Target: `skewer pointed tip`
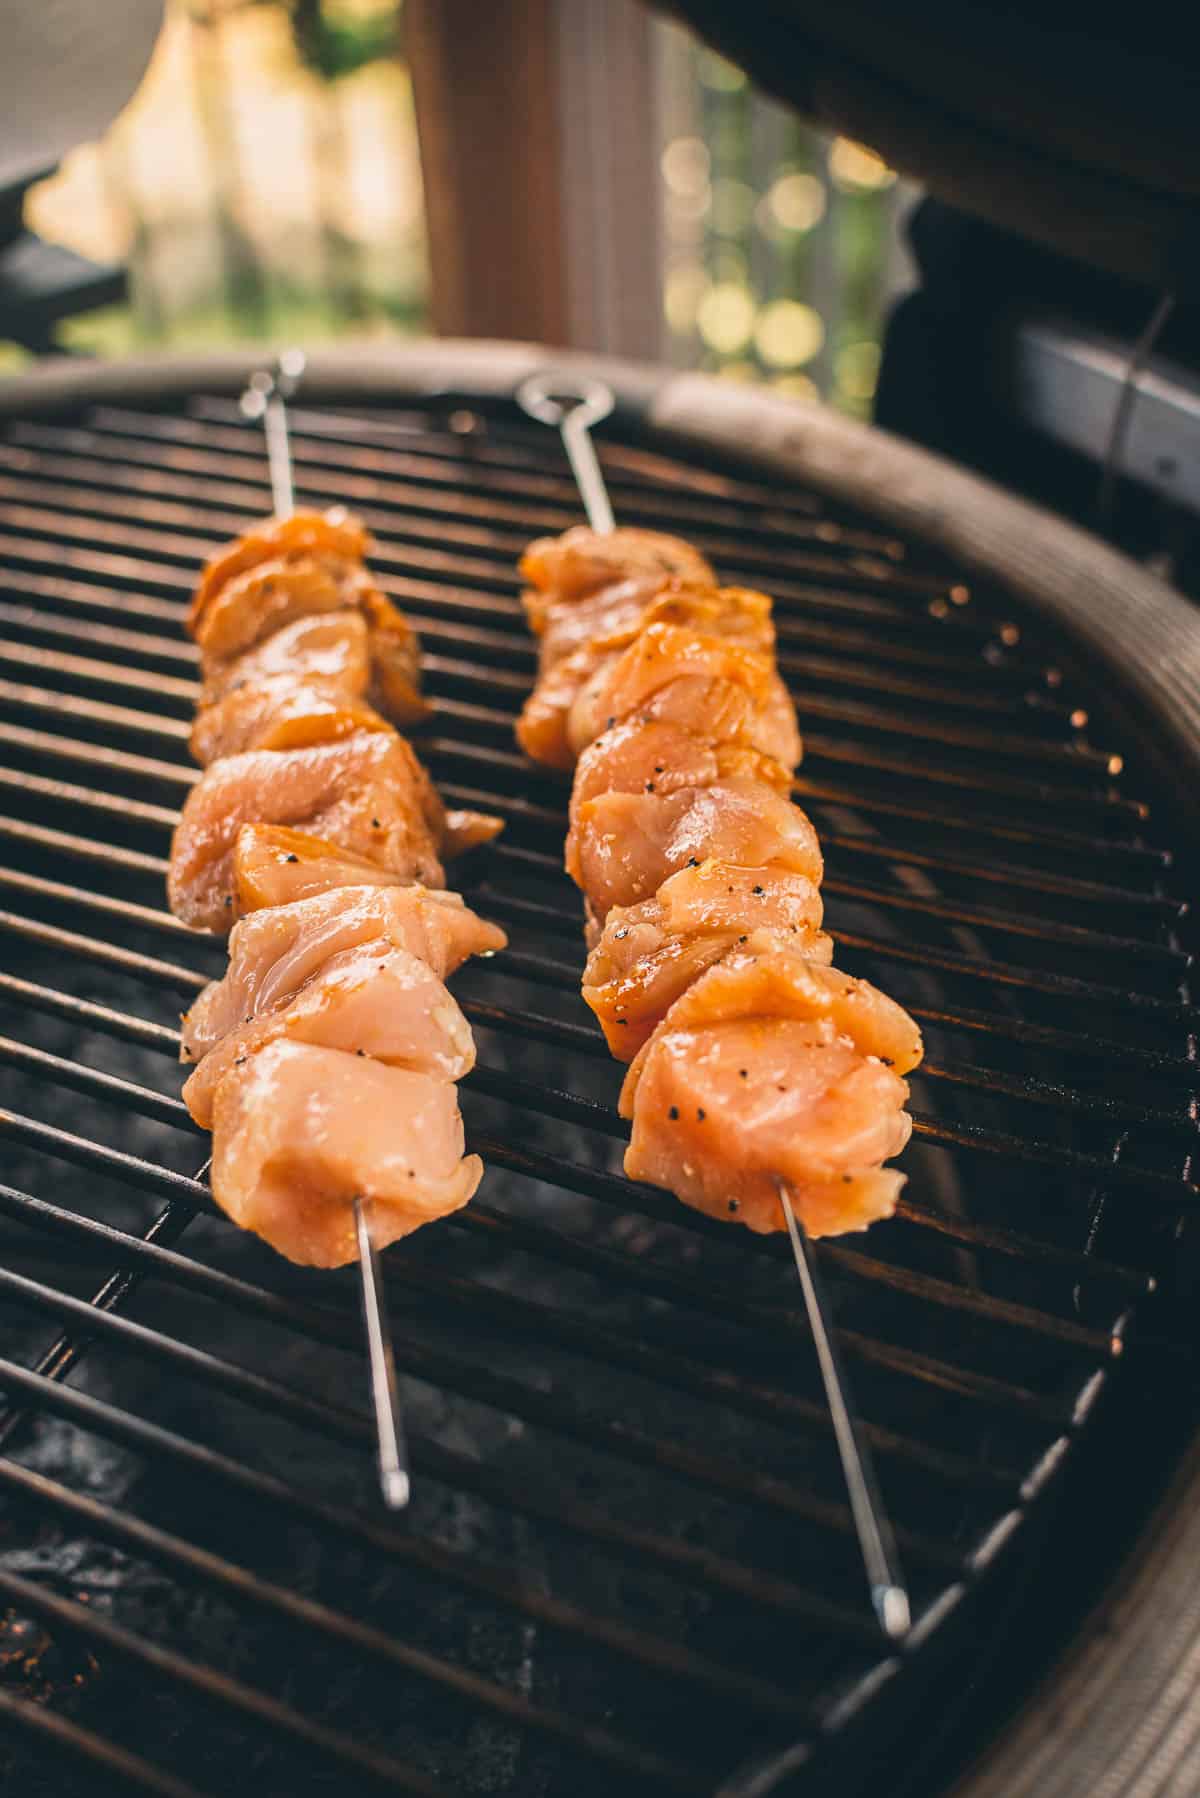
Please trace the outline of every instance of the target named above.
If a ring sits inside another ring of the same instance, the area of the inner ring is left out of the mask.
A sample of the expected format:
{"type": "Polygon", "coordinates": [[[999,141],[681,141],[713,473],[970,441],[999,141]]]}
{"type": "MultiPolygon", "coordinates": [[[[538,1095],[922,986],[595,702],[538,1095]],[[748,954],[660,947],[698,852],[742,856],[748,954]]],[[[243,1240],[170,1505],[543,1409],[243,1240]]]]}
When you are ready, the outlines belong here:
{"type": "Polygon", "coordinates": [[[906,1636],[911,1626],[911,1613],[908,1592],[900,1585],[891,1585],[875,1589],[873,1597],[878,1618],[884,1634],[895,1642],[906,1636]]]}
{"type": "Polygon", "coordinates": [[[870,1587],[872,1604],[883,1635],[890,1641],[899,1641],[910,1629],[911,1613],[907,1589],[902,1581],[892,1531],[874,1473],[868,1446],[856,1419],[848,1383],[840,1361],[822,1281],[809,1236],[794,1209],[787,1182],[780,1177],[776,1185],[804,1298],[841,1459],[851,1508],[870,1587]]]}
{"type": "Polygon", "coordinates": [[[381,1472],[380,1480],[383,1499],[388,1509],[396,1511],[406,1508],[411,1497],[411,1484],[408,1474],[400,1470],[390,1470],[381,1472]]]}
{"type": "Polygon", "coordinates": [[[371,1234],[369,1204],[360,1196],[354,1199],[354,1216],[359,1256],[363,1310],[369,1357],[370,1389],[377,1434],[377,1461],[380,1489],[386,1507],[393,1511],[402,1509],[409,1503],[410,1487],[400,1398],[378,1252],[371,1234]]]}

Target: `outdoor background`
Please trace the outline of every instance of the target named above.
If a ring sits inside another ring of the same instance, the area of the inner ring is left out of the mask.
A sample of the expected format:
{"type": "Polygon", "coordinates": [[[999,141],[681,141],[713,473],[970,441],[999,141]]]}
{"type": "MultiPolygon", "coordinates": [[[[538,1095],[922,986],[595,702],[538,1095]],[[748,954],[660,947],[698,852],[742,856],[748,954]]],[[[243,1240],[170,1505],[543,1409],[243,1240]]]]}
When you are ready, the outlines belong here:
{"type": "MultiPolygon", "coordinates": [[[[417,333],[428,327],[422,188],[400,0],[170,0],[167,26],[138,95],[101,142],[82,147],[29,196],[28,223],[43,236],[131,270],[131,303],[66,324],[62,336],[72,347],[112,354],[136,348],[417,333]]],[[[661,355],[677,364],[771,382],[802,399],[821,396],[862,415],[871,407],[885,304],[908,278],[898,229],[909,197],[889,169],[863,145],[822,138],[755,92],[741,73],[666,24],[656,26],[656,83],[663,238],[661,355]]]]}

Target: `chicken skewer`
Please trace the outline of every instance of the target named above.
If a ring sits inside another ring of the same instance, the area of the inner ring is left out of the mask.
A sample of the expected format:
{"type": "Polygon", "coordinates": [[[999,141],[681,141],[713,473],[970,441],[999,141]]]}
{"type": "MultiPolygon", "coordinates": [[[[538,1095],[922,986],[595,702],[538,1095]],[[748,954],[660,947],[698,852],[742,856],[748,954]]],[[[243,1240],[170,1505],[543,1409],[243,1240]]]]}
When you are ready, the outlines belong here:
{"type": "MultiPolygon", "coordinates": [[[[788,1180],[776,1175],[773,1182],[792,1250],[814,1341],[875,1614],[884,1635],[896,1641],[910,1628],[910,1603],[893,1533],[874,1470],[869,1448],[858,1422],[847,1376],[835,1343],[828,1300],[812,1242],[794,1206],[788,1180]]],[[[603,382],[537,375],[527,380],[517,392],[518,402],[530,417],[559,430],[592,532],[600,538],[611,537],[617,525],[589,430],[612,411],[616,398],[603,382]]],[[[579,685],[564,679],[563,692],[574,700],[569,712],[563,707],[567,757],[571,756],[570,723],[578,709],[579,685]]],[[[828,943],[809,921],[790,923],[789,929],[807,929],[818,959],[828,959],[817,945],[828,943]]],[[[630,608],[640,624],[646,617],[646,593],[630,591],[630,608]]],[[[808,887],[821,870],[818,864],[793,877],[808,887]]],[[[648,763],[651,773],[667,769],[666,759],[648,763]]],[[[621,914],[623,921],[645,907],[636,906],[621,914]]],[[[641,782],[643,791],[654,792],[655,781],[641,782]]],[[[711,866],[692,857],[687,866],[711,866]]],[[[687,579],[692,569],[672,570],[687,579]]],[[[682,870],[673,877],[674,884],[686,878],[682,870]]],[[[732,871],[731,862],[711,864],[732,871]]],[[[559,727],[556,719],[550,731],[555,738],[559,727]]],[[[650,754],[663,753],[660,741],[650,754]]],[[[783,763],[794,766],[795,753],[783,763]]],[[[698,558],[702,580],[705,564],[698,558]]],[[[763,894],[761,882],[753,890],[763,894]]]]}
{"type": "MultiPolygon", "coordinates": [[[[373,1235],[370,1203],[360,1195],[353,1202],[364,1324],[368,1350],[371,1399],[376,1428],[378,1472],[382,1496],[389,1510],[406,1508],[410,1495],[410,1478],[402,1408],[379,1252],[373,1235]]],[[[305,367],[303,352],[291,350],[281,353],[274,377],[261,372],[253,376],[241,399],[241,408],[247,419],[261,418],[264,428],[275,517],[289,518],[295,510],[293,477],[286,402],[294,394],[305,367]]]]}

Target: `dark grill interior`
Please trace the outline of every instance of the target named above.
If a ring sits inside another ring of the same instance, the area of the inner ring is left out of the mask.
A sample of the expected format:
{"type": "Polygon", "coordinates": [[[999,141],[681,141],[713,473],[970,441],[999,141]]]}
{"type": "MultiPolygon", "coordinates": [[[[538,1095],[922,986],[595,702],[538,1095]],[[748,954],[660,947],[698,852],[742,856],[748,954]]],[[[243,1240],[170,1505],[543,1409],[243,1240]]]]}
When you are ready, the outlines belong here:
{"type": "MultiPolygon", "coordinates": [[[[878,1646],[818,1374],[785,1244],[716,1225],[621,1177],[616,1069],[580,1000],[578,898],[560,871],[566,790],[515,754],[510,727],[533,668],[513,567],[527,538],[575,522],[579,507],[556,440],[505,408],[455,401],[365,413],[298,405],[292,421],[299,501],[352,504],[379,536],[374,566],[421,631],[437,714],[421,748],[448,798],[502,810],[509,831],[460,876],[469,901],[510,928],[512,951],[455,982],[481,1047],[463,1111],[490,1173],[471,1209],[389,1251],[386,1263],[417,1483],[401,1523],[377,1512],[355,1281],[295,1270],[215,1216],[199,1169],[205,1152],[177,1097],[176,1016],[224,955],[162,910],[167,835],[186,787],[196,659],[180,623],[200,559],[270,504],[261,439],[228,400],[201,397],[171,412],[102,405],[77,418],[11,423],[0,445],[0,721],[3,1129],[0,1483],[0,1705],[13,1790],[314,1793],[463,1791],[531,1795],[766,1790],[746,1769],[863,1713],[903,1672],[878,1646]]],[[[1061,645],[921,551],[780,484],[668,455],[627,428],[601,451],[619,517],[688,534],[730,579],[769,589],[808,750],[797,786],[826,847],[828,919],[843,963],[902,998],[927,1032],[906,1195],[896,1220],[820,1253],[919,1618],[907,1659],[935,1655],[987,1569],[1021,1553],[1023,1517],[1059,1474],[1172,1250],[1189,1183],[1195,1075],[1178,901],[1141,782],[1061,645]]]]}

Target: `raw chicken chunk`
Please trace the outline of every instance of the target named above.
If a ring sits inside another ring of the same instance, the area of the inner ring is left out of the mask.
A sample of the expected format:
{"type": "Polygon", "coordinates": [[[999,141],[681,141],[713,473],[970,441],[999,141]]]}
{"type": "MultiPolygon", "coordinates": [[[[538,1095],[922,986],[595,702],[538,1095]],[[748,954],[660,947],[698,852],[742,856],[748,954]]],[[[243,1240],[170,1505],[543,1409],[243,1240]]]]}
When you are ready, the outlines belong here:
{"type": "Polygon", "coordinates": [[[779,762],[743,745],[713,742],[669,720],[637,718],[616,725],[595,741],[580,757],[569,803],[569,819],[573,829],[584,804],[607,793],[642,793],[667,795],[686,787],[708,786],[728,777],[766,782],[785,795],[791,790],[791,776],[779,762]]]}
{"type": "Polygon", "coordinates": [[[332,683],[312,680],[299,685],[292,677],[283,675],[238,687],[197,713],[189,744],[194,759],[204,765],[223,757],[257,749],[286,749],[333,741],[360,731],[384,731],[392,728],[388,721],[362,701],[349,696],[332,683]]]}
{"type": "Polygon", "coordinates": [[[726,638],[704,635],[679,625],[655,624],[640,632],[634,642],[609,664],[601,664],[594,677],[583,685],[568,715],[565,736],[577,756],[612,723],[636,714],[645,719],[669,719],[715,741],[743,739],[792,771],[800,760],[801,746],[793,709],[769,654],[726,638]]]}
{"type": "Polygon", "coordinates": [[[302,616],[285,625],[246,653],[226,659],[205,658],[206,677],[201,696],[201,706],[210,706],[232,691],[252,688],[266,681],[286,676],[298,684],[328,684],[355,698],[366,698],[371,673],[366,620],[359,611],[338,610],[327,613],[302,616]]]}
{"type": "Polygon", "coordinates": [[[520,573],[530,586],[523,599],[532,629],[541,636],[550,604],[583,599],[605,586],[635,578],[645,580],[681,579],[704,585],[715,585],[715,574],[706,559],[688,543],[670,535],[629,527],[601,535],[581,525],[557,537],[540,539],[530,544],[520,561],[520,573]]]}
{"type": "Polygon", "coordinates": [[[760,1232],[784,1228],[777,1181],[786,1180],[804,1225],[814,1236],[863,1227],[893,1210],[903,1177],[878,1165],[901,1151],[911,1131],[904,1075],[921,1060],[922,1044],[916,1025],[903,1009],[868,983],[788,952],[755,953],[753,946],[730,953],[698,979],[671,1009],[632,1063],[621,1094],[621,1113],[634,1121],[625,1167],[630,1177],[664,1186],[711,1216],[736,1216],[760,1232]]]}
{"type": "MultiPolygon", "coordinates": [[[[902,1007],[868,982],[794,954],[759,954],[749,950],[731,954],[702,977],[675,1005],[664,1022],[664,1029],[678,1030],[753,1017],[781,1017],[806,1022],[830,1020],[834,1034],[848,1038],[863,1055],[873,1057],[903,1075],[919,1064],[924,1051],[918,1026],[902,1007]]],[[[630,1066],[621,1095],[621,1114],[630,1117],[644,1058],[652,1044],[630,1066]]]]}
{"type": "Polygon", "coordinates": [[[735,777],[702,788],[687,787],[666,795],[609,793],[582,804],[570,841],[567,870],[586,895],[594,918],[602,925],[613,905],[630,906],[653,896],[668,876],[689,864],[712,858],[752,867],[775,867],[796,872],[819,884],[824,869],[815,831],[805,813],[765,782],[735,777]]]}
{"type": "Polygon", "coordinates": [[[370,697],[389,718],[399,725],[414,724],[427,716],[432,708],[420,693],[420,649],[418,637],[401,610],[374,588],[369,586],[359,593],[357,603],[367,626],[371,677],[370,697]]]}
{"type": "Polygon", "coordinates": [[[312,557],[265,560],[241,571],[226,582],[190,626],[202,654],[203,664],[227,663],[249,651],[283,627],[303,617],[340,612],[355,607],[360,592],[369,586],[369,577],[361,564],[334,563],[312,557]]]}
{"type": "MultiPolygon", "coordinates": [[[[627,582],[599,592],[574,605],[552,606],[540,646],[538,683],[523,709],[516,728],[518,740],[533,759],[566,769],[612,719],[625,716],[632,707],[610,687],[651,628],[723,639],[735,653],[765,655],[769,675],[774,638],[769,599],[746,589],[689,586],[675,581],[651,591],[643,582],[627,582]]],[[[771,680],[766,687],[737,695],[736,728],[744,729],[760,710],[778,707],[771,680]]],[[[790,702],[782,726],[777,719],[775,739],[793,768],[800,754],[790,702]]],[[[715,727],[710,735],[732,734],[715,727]]]]}
{"type": "Polygon", "coordinates": [[[199,1061],[237,1027],[284,1006],[334,957],[373,944],[379,954],[399,949],[421,960],[442,980],[472,955],[488,955],[506,946],[505,932],[473,913],[457,894],[416,886],[343,885],[254,913],[235,925],[229,940],[229,966],[224,977],[206,986],[182,1022],[182,1060],[199,1061]]]}
{"type": "Polygon", "coordinates": [[[760,953],[777,947],[828,964],[832,958],[832,940],[821,930],[822,904],[818,887],[804,875],[771,868],[747,868],[710,859],[667,878],[655,896],[633,907],[613,909],[586,966],[581,994],[600,1022],[611,1052],[620,1060],[630,1060],[697,975],[742,944],[760,953]]]}
{"type": "Polygon", "coordinates": [[[332,1049],[281,1040],[268,1045],[220,1081],[213,1104],[212,1192],[217,1202],[238,1225],[254,1231],[294,1262],[321,1267],[339,1267],[357,1258],[354,1199],[369,1200],[373,1236],[379,1248],[467,1204],[479,1184],[483,1165],[477,1156],[466,1154],[456,1089],[447,1081],[332,1049]]]}
{"type": "Polygon", "coordinates": [[[738,1219],[759,1232],[785,1228],[777,1182],[783,1178],[806,1229],[815,1236],[863,1228],[892,1211],[904,1176],[878,1165],[904,1148],[912,1125],[903,1108],[908,1095],[907,1083],[878,1059],[865,1056],[848,1037],[838,1036],[830,1018],[808,1021],[777,1017],[754,1017],[684,1029],[674,1029],[669,1018],[647,1047],[638,1082],[625,1170],[630,1177],[668,1188],[681,1200],[714,1217],[738,1219]]]}
{"type": "Polygon", "coordinates": [[[343,508],[337,507],[321,512],[300,509],[285,517],[273,516],[254,525],[210,559],[203,570],[189,611],[188,624],[193,636],[210,605],[232,579],[266,561],[286,558],[321,557],[333,567],[361,563],[371,547],[371,540],[363,525],[343,508]]]}
{"type": "Polygon", "coordinates": [[[334,955],[290,997],[276,1007],[262,1006],[212,1047],[184,1085],[183,1097],[196,1124],[211,1128],[214,1096],[221,1082],[269,1043],[280,1039],[313,1044],[455,1081],[474,1066],[475,1048],[469,1025],[439,976],[423,960],[404,949],[389,949],[377,940],[334,955]]]}
{"type": "Polygon", "coordinates": [[[213,762],[189,795],[173,839],[167,887],[172,910],[188,924],[212,930],[228,929],[235,917],[233,850],[239,829],[246,823],[289,824],[306,828],[412,882],[441,887],[445,882],[439,854],[444,815],[427,777],[407,743],[392,733],[360,733],[332,743],[285,751],[252,751],[213,762]]]}
{"type": "Polygon", "coordinates": [[[243,824],[235,841],[232,861],[236,910],[240,918],[260,909],[285,906],[332,889],[353,886],[395,887],[405,884],[402,877],[322,838],[284,826],[243,824]]]}

